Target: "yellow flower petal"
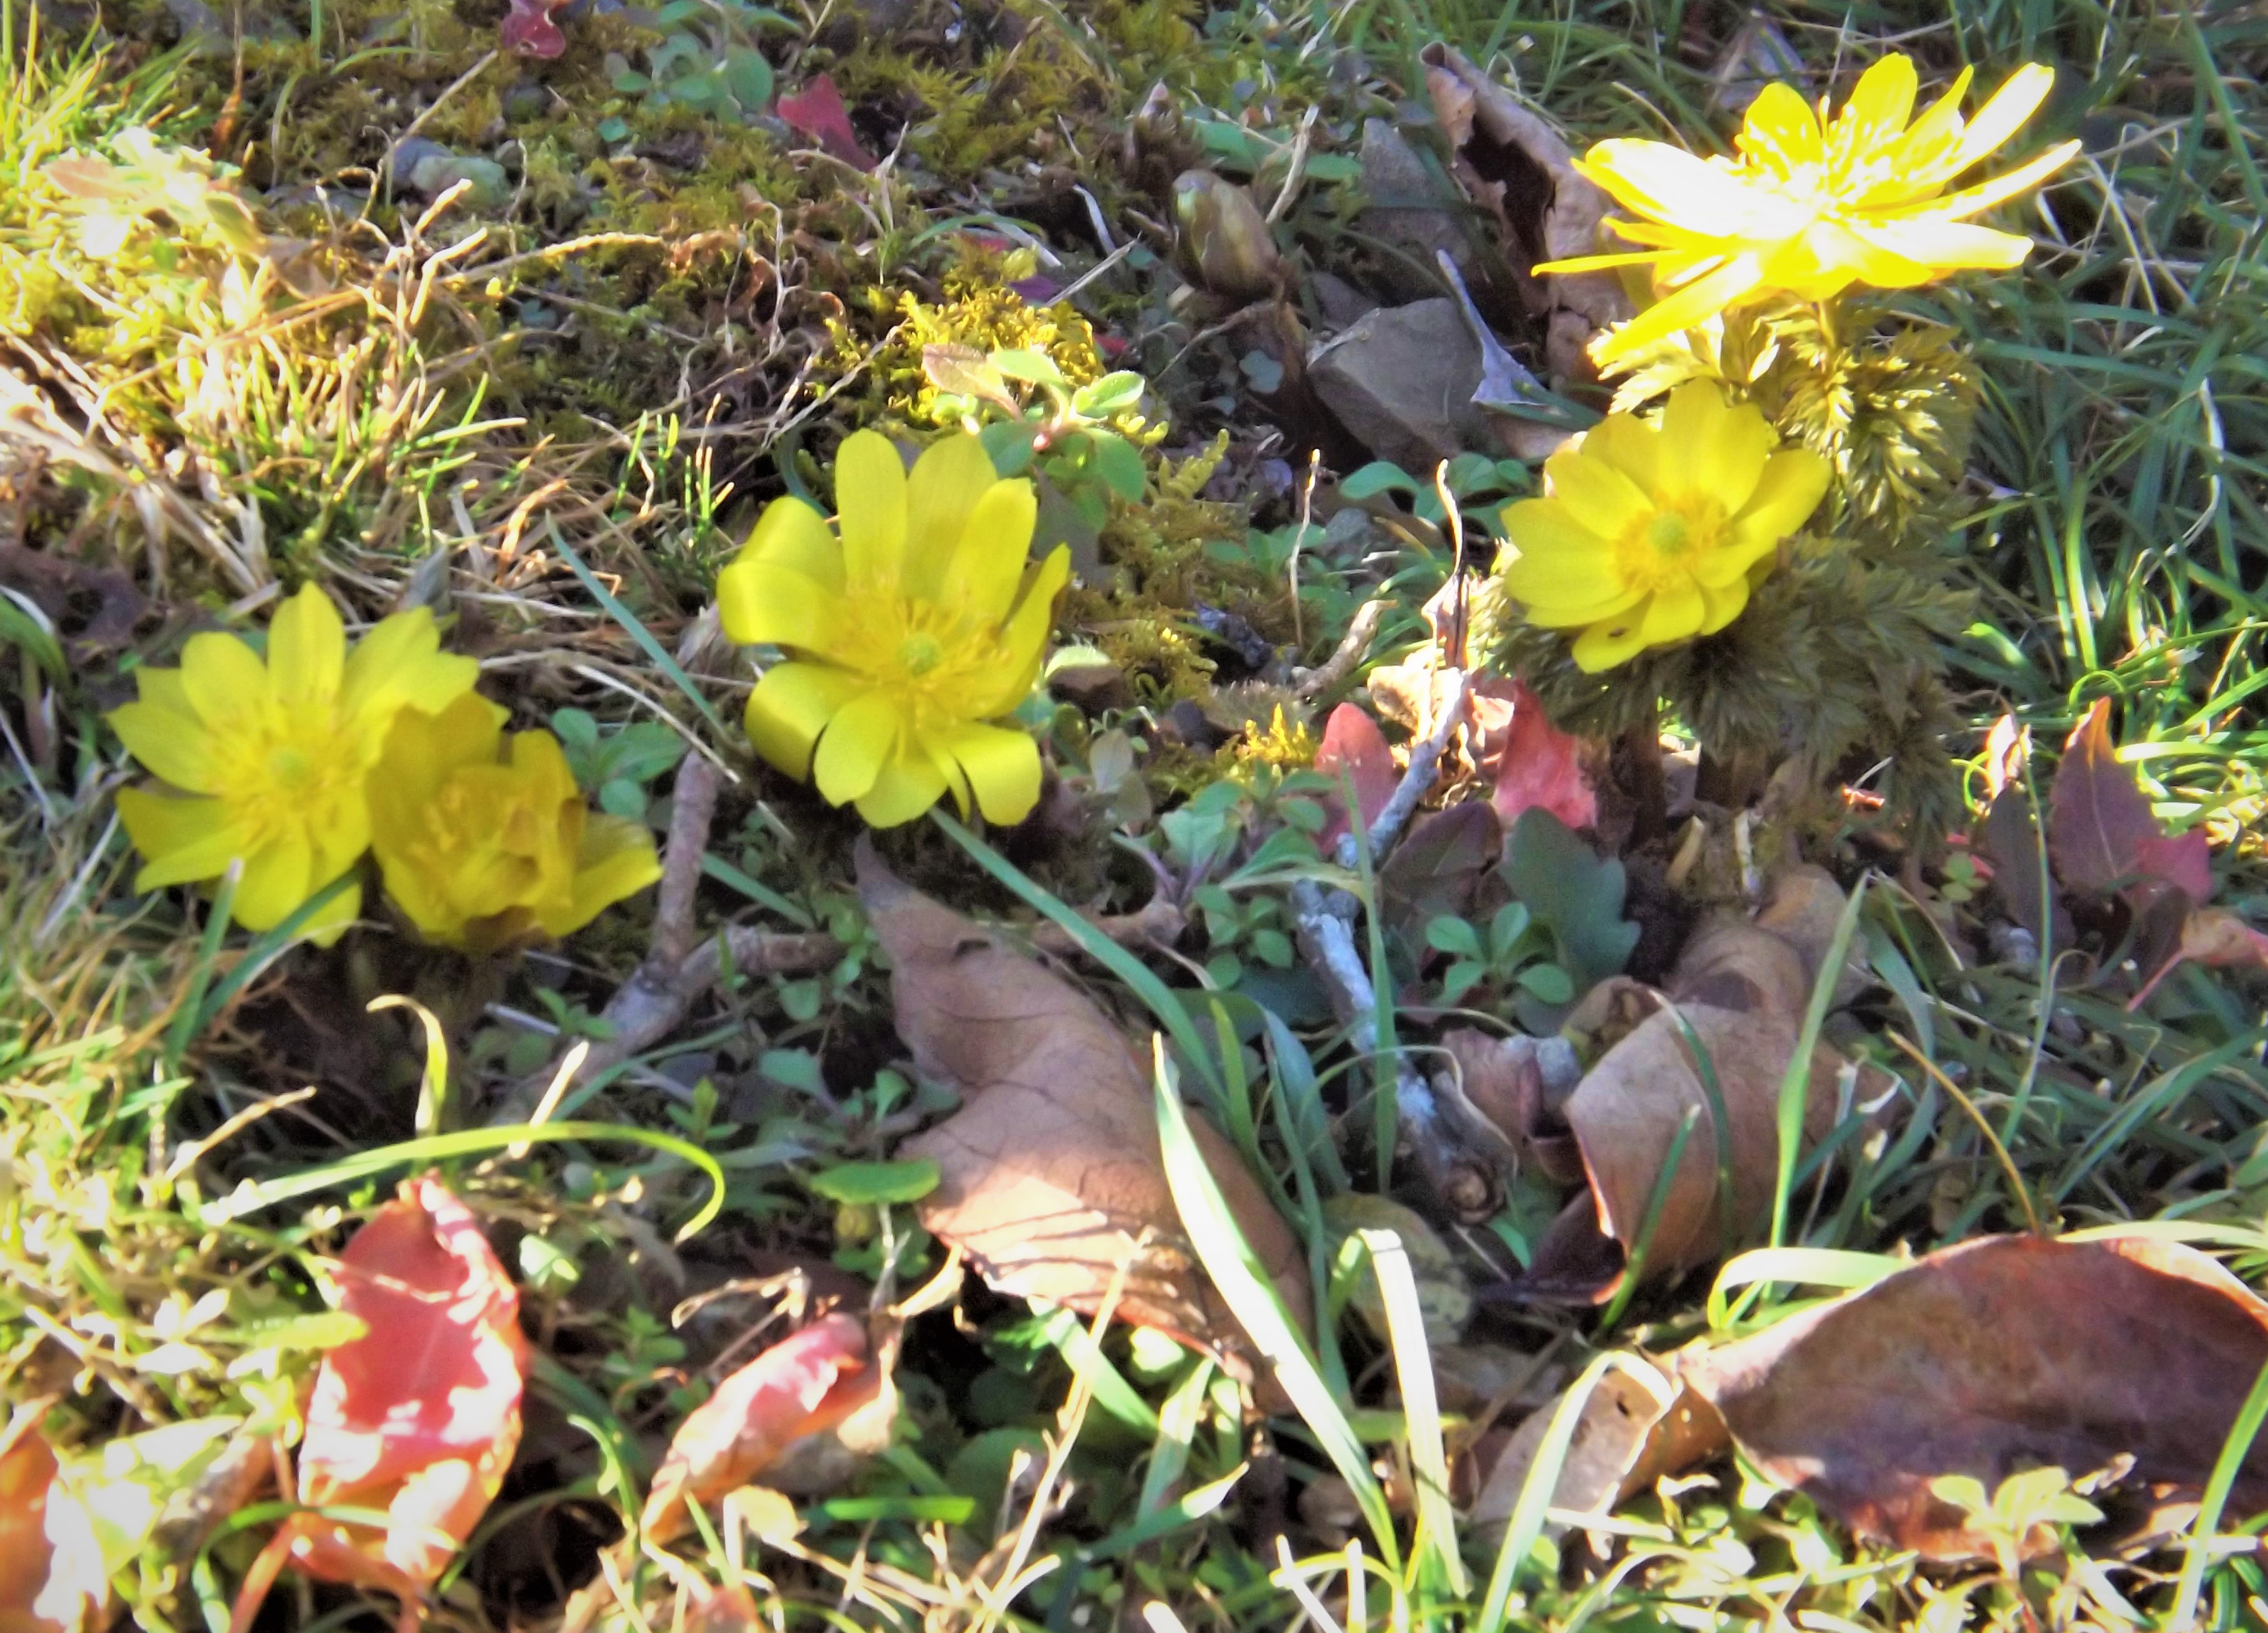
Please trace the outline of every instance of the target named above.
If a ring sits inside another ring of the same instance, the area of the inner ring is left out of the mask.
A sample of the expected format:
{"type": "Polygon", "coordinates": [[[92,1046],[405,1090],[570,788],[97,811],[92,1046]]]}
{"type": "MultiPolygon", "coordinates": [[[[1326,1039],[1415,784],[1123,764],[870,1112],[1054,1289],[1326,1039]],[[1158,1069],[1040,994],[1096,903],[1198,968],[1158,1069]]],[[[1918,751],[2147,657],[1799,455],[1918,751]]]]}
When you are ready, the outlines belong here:
{"type": "Polygon", "coordinates": [[[1961,168],[1948,161],[1958,157],[1957,143],[1962,127],[1961,107],[1974,75],[1973,67],[1964,65],[1948,91],[1916,119],[1904,137],[1901,170],[1907,185],[1937,189],[1961,168]]]}
{"type": "MultiPolygon", "coordinates": [[[[963,542],[972,512],[1001,480],[980,438],[954,434],[931,445],[917,459],[909,479],[905,588],[916,596],[937,596],[963,542]]],[[[1028,531],[1019,558],[1028,548],[1028,531]]]]}
{"type": "Polygon", "coordinates": [[[478,677],[478,664],[474,658],[438,651],[438,634],[428,608],[418,607],[382,619],[347,655],[340,693],[340,712],[350,719],[361,717],[378,726],[391,719],[394,711],[406,706],[437,714],[473,687],[478,677]]]}
{"type": "Polygon", "coordinates": [[[1028,577],[1022,595],[1001,631],[998,644],[1001,665],[996,685],[979,688],[970,698],[969,717],[979,721],[1010,712],[1027,696],[1037,677],[1054,618],[1054,605],[1071,576],[1069,548],[1058,545],[1028,577]]]}
{"type": "Polygon", "coordinates": [[[843,671],[813,663],[791,661],[774,665],[764,672],[746,705],[745,725],[753,747],[763,758],[794,777],[802,778],[809,773],[814,747],[829,719],[850,701],[870,688],[871,683],[843,671]]]}
{"type": "Polygon", "coordinates": [[[1580,669],[1594,673],[1620,665],[1644,651],[1646,644],[1639,633],[1639,618],[1631,616],[1594,625],[1584,630],[1572,644],[1572,654],[1580,669]]]}
{"type": "Polygon", "coordinates": [[[1645,492],[1626,474],[1585,448],[1565,450],[1551,456],[1544,467],[1550,497],[1558,502],[1576,522],[1605,538],[1616,538],[1643,519],[1654,508],[1645,492]]]}
{"type": "Polygon", "coordinates": [[[1756,289],[1763,279],[1762,264],[1756,254],[1742,254],[1656,303],[1632,320],[1600,336],[1591,346],[1591,356],[1602,368],[1616,364],[1672,335],[1721,312],[1756,289]]]}
{"type": "Polygon", "coordinates": [[[185,645],[180,670],[182,691],[193,711],[210,728],[228,726],[248,711],[266,705],[270,696],[269,675],[258,655],[245,643],[232,635],[207,631],[192,636],[185,645]]]}
{"type": "Polygon", "coordinates": [[[1006,616],[1025,573],[1030,544],[1036,521],[1036,499],[1030,482],[1018,479],[993,482],[969,512],[942,584],[940,598],[946,604],[964,608],[968,616],[983,624],[995,624],[1006,616]]]}
{"type": "Polygon", "coordinates": [[[1910,121],[1918,89],[1917,72],[1911,59],[1901,53],[1892,53],[1876,61],[1867,70],[1852,90],[1837,121],[1835,134],[1852,153],[1867,152],[1903,135],[1910,121]]]}
{"type": "Polygon", "coordinates": [[[838,452],[836,466],[836,504],[843,560],[851,585],[895,588],[902,568],[907,535],[906,473],[896,446],[879,432],[860,430],[846,438],[838,452]]]}
{"type": "Polygon", "coordinates": [[[946,790],[947,779],[931,752],[920,743],[909,739],[901,744],[899,751],[880,767],[871,788],[855,802],[860,815],[873,828],[888,828],[909,821],[926,813],[946,790]]]}
{"type": "MultiPolygon", "coordinates": [[[[799,572],[834,592],[840,592],[845,585],[842,548],[821,515],[809,504],[792,496],[774,500],[762,514],[739,559],[760,561],[799,572]]],[[[748,639],[733,632],[728,623],[727,633],[746,644],[748,639]]]]}
{"type": "Polygon", "coordinates": [[[1744,575],[1720,587],[1703,583],[1700,588],[1707,611],[1697,632],[1703,636],[1713,634],[1729,625],[1745,607],[1749,595],[1749,585],[1744,575]]]}
{"type": "Polygon", "coordinates": [[[652,837],[641,825],[602,813],[591,815],[585,825],[571,897],[563,910],[555,910],[541,917],[542,929],[556,938],[563,938],[583,927],[604,909],[659,880],[662,870],[652,837]]]}
{"type": "Polygon", "coordinates": [[[1850,231],[1872,246],[1932,269],[1962,268],[2001,269],[2021,265],[2033,246],[2031,239],[1966,223],[1933,218],[1920,218],[1870,225],[1853,224],[1850,231]]]}
{"type": "Polygon", "coordinates": [[[1749,500],[1778,438],[1760,413],[1742,413],[1729,406],[1713,382],[1694,381],[1671,391],[1657,439],[1664,450],[1661,477],[1653,489],[1664,497],[1706,493],[1727,512],[1736,511],[1749,500]]]}
{"type": "Polygon", "coordinates": [[[1707,613],[1700,589],[1690,578],[1664,584],[1647,602],[1639,629],[1640,643],[1646,647],[1669,644],[1686,640],[1697,634],[1707,613]]]}
{"type": "Polygon", "coordinates": [[[1786,84],[1776,82],[1762,90],[1749,107],[1736,143],[1742,151],[1765,159],[1784,169],[1819,162],[1822,156],[1822,137],[1817,114],[1809,103],[1786,84]]]}
{"type": "Polygon", "coordinates": [[[941,745],[963,772],[979,808],[988,822],[1004,827],[1021,821],[1038,804],[1043,776],[1037,746],[1027,733],[973,723],[960,727],[943,738],[941,745]]]}
{"type": "Polygon", "coordinates": [[[1928,217],[1948,218],[1972,215],[2034,187],[2064,166],[2080,151],[2080,143],[2074,139],[2050,149],[2015,171],[1960,192],[1911,207],[1894,219],[1928,217]]]}
{"type": "Polygon", "coordinates": [[[814,785],[829,803],[840,805],[855,802],[873,789],[884,764],[898,752],[904,725],[901,705],[892,697],[872,692],[850,701],[835,713],[820,739],[812,767],[814,785]]]}
{"type": "Polygon", "coordinates": [[[210,741],[202,721],[194,715],[148,702],[151,688],[144,680],[144,700],[125,703],[106,717],[129,753],[147,769],[179,789],[199,793],[218,792],[210,741]]]}
{"type": "Polygon", "coordinates": [[[1745,539],[1762,539],[1773,545],[1802,526],[1818,506],[1832,475],[1826,460],[1805,448],[1786,448],[1771,456],[1746,504],[1731,520],[1735,533],[1745,539]]]}
{"type": "Polygon", "coordinates": [[[254,931],[266,931],[283,921],[325,882],[313,878],[312,846],[305,835],[291,832],[274,839],[247,857],[232,906],[232,922],[254,931]]]}
{"type": "Polygon", "coordinates": [[[1631,415],[1611,415],[1585,432],[1582,448],[1587,457],[1602,460],[1629,476],[1641,490],[1650,493],[1660,489],[1664,471],[1658,457],[1664,439],[1653,428],[1631,415]]]}
{"type": "Polygon", "coordinates": [[[751,644],[766,644],[825,654],[834,647],[840,635],[840,614],[848,610],[840,596],[831,593],[824,585],[792,569],[744,556],[719,572],[717,592],[721,623],[735,641],[751,644]]]}
{"type": "Polygon", "coordinates": [[[173,796],[130,787],[117,795],[118,814],[134,845],[148,859],[136,875],[135,888],[143,892],[219,877],[244,848],[244,835],[230,819],[222,801],[206,798],[173,796]]]}
{"type": "Polygon", "coordinates": [[[346,646],[343,626],[335,604],[312,582],[279,608],[269,627],[268,663],[271,686],[278,698],[313,701],[335,696],[342,676],[346,646]]]}
{"type": "Polygon", "coordinates": [[[1955,152],[1948,161],[1947,171],[1955,174],[1984,158],[2004,145],[2031,116],[2053,88],[2055,70],[2044,63],[2029,63],[2019,69],[1993,94],[1962,129],[1955,152]]]}

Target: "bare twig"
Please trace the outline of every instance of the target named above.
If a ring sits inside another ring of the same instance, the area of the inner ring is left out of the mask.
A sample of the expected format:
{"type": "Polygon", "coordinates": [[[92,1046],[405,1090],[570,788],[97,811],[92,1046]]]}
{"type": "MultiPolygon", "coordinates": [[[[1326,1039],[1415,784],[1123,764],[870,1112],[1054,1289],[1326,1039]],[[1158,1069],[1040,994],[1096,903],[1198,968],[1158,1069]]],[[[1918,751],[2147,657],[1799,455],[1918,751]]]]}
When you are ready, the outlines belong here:
{"type": "MultiPolygon", "coordinates": [[[[1085,916],[1091,925],[1111,940],[1121,945],[1168,946],[1177,941],[1188,924],[1184,912],[1167,899],[1158,895],[1133,913],[1111,916],[1085,916]]],[[[1030,926],[1027,933],[1035,948],[1055,956],[1069,956],[1082,950],[1069,931],[1051,922],[1042,922],[1030,926]]]]}
{"type": "Polygon", "coordinates": [[[674,786],[674,802],[649,960],[674,970],[685,962],[692,948],[694,904],[719,789],[719,779],[714,768],[700,755],[689,754],[681,761],[674,786]]]}
{"type": "Polygon", "coordinates": [[[1366,601],[1356,612],[1343,639],[1329,658],[1318,668],[1293,671],[1294,695],[1304,701],[1328,694],[1343,683],[1364,660],[1388,605],[1383,599],[1366,601]]]}
{"type": "MultiPolygon", "coordinates": [[[[1448,701],[1425,739],[1413,746],[1406,770],[1395,790],[1368,830],[1368,845],[1374,860],[1381,861],[1437,779],[1440,762],[1452,737],[1464,719],[1469,698],[1469,678],[1463,671],[1451,671],[1448,701]]],[[[1351,849],[1351,835],[1340,839],[1341,860],[1351,864],[1352,858],[1343,854],[1351,849]]]]}

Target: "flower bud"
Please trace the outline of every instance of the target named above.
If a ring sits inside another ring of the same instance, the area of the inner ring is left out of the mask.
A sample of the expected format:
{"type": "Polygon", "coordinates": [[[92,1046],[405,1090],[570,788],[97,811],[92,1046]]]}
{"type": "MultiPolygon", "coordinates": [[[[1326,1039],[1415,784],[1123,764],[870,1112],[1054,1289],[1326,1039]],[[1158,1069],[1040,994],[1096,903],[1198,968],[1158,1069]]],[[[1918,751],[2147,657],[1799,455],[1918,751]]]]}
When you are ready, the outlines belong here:
{"type": "Polygon", "coordinates": [[[1184,274],[1212,293],[1232,299],[1250,300],[1268,295],[1278,286],[1283,268],[1268,223],[1245,190],[1209,170],[1183,172],[1174,183],[1173,202],[1179,234],[1176,245],[1177,262],[1184,274]]]}

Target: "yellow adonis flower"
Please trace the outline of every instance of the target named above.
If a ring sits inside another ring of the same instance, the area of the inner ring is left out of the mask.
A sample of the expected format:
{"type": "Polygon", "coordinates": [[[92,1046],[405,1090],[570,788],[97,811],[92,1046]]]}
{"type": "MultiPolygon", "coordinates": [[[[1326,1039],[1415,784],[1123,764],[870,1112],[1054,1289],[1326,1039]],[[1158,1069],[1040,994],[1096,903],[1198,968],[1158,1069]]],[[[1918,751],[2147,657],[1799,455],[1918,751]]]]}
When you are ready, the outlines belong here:
{"type": "MultiPolygon", "coordinates": [[[[282,606],[269,625],[265,659],[243,640],[222,632],[200,633],[188,641],[180,668],[139,670],[139,697],[107,717],[129,751],[163,783],[119,793],[119,815],[146,862],[136,878],[137,890],[218,879],[236,862],[243,865],[232,910],[235,922],[256,931],[275,927],[352,864],[370,843],[364,783],[397,715],[407,706],[438,711],[470,691],[478,673],[475,659],[441,653],[431,614],[423,608],[385,618],[350,653],[336,607],[312,584],[282,606]]],[[[318,941],[333,941],[360,910],[358,885],[328,903],[314,927],[318,941]]]]}
{"type": "Polygon", "coordinates": [[[628,820],[587,811],[556,738],[545,730],[504,735],[504,710],[468,693],[436,715],[409,710],[399,716],[368,784],[371,835],[388,895],[428,940],[483,953],[541,936],[563,937],[585,925],[603,908],[659,879],[661,870],[650,834],[628,820]]]}
{"type": "Polygon", "coordinates": [[[2030,239],[1973,224],[1964,219],[2034,186],[2066,163],[2080,144],[2066,141],[2011,172],[1948,195],[1947,185],[2006,144],[2049,92],[2054,70],[2036,63],[2021,68],[1966,122],[1960,110],[1972,72],[1965,68],[1945,95],[1913,119],[1918,81],[1911,58],[1892,54],[1872,65],[1832,120],[1783,83],[1769,86],[1749,107],[1734,157],[1700,158],[1666,143],[1616,138],[1597,143],[1576,166],[1640,219],[1607,223],[1641,250],[1544,263],[1536,271],[1568,273],[1650,263],[1660,300],[1631,322],[1594,342],[1593,357],[1604,366],[1727,308],[1777,292],[1822,302],[1857,283],[1881,288],[1916,287],[1956,269],[2018,266],[2031,248],[2030,239]]]}
{"type": "Polygon", "coordinates": [[[1578,629],[1572,653],[1580,668],[1594,673],[1623,663],[1640,651],[1720,630],[1743,610],[1753,578],[1768,566],[1780,541],[1804,524],[1827,489],[1830,468],[1822,458],[1801,448],[1783,448],[1762,413],[1751,404],[1728,405],[1714,384],[1702,380],[1673,390],[1657,423],[1613,413],[1545,462],[1546,496],[1508,506],[1504,519],[1511,552],[1500,579],[1533,625],[1578,629]]]}
{"type": "Polygon", "coordinates": [[[790,775],[810,777],[830,803],[854,805],[870,825],[887,828],[917,818],[950,789],[965,815],[972,800],[993,823],[1019,822],[1037,803],[1042,781],[1038,748],[1027,732],[988,723],[1014,710],[1036,680],[1057,594],[1069,577],[1069,550],[1060,546],[1035,568],[1027,568],[1036,503],[1028,481],[1000,479],[976,437],[961,433],[932,445],[908,476],[896,448],[880,434],[860,430],[844,440],[836,465],[836,531],[809,504],[783,497],[767,508],[740,555],[718,575],[718,597],[723,628],[738,643],[775,644],[791,655],[766,670],[747,703],[746,726],[755,750],[790,775]]]}

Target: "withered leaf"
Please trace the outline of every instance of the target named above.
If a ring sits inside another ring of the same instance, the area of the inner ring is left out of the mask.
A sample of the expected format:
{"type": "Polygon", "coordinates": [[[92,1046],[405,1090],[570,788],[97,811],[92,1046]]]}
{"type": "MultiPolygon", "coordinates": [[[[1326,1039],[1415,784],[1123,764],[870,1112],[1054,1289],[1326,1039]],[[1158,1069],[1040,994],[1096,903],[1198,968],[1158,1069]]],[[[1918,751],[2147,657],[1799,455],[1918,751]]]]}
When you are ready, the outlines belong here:
{"type": "Polygon", "coordinates": [[[1593,372],[1583,350],[1593,335],[1634,314],[1629,297],[1612,274],[1591,272],[1538,280],[1530,268],[1545,261],[1586,255],[1599,250],[1600,224],[1612,205],[1604,192],[1574,169],[1571,151],[1550,125],[1454,48],[1437,43],[1424,48],[1427,90],[1454,156],[1454,175],[1475,203],[1495,216],[1504,231],[1506,254],[1528,309],[1546,320],[1546,359],[1554,372],[1588,379],[1593,372]]]}
{"type": "MultiPolygon", "coordinates": [[[[1550,1500],[1552,1510],[1604,1516],[1622,1501],[1715,1453],[1724,1444],[1725,1428],[1714,1409],[1676,1379],[1643,1357],[1632,1356],[1599,1378],[1583,1405],[1550,1500]]],[[[1489,1471],[1469,1515],[1480,1535],[1491,1547],[1498,1543],[1564,1394],[1523,1419],[1489,1471]]],[[[1546,1532],[1554,1536],[1565,1532],[1566,1523],[1554,1520],[1546,1532]]]]}
{"type": "MultiPolygon", "coordinates": [[[[1343,775],[1352,783],[1358,818],[1366,830],[1394,794],[1400,775],[1389,747],[1372,716],[1351,703],[1341,703],[1328,718],[1314,761],[1314,769],[1336,781],[1343,775]]],[[[1338,835],[1350,830],[1350,819],[1342,796],[1327,802],[1325,826],[1318,839],[1327,857],[1338,835]]]]}
{"type": "Polygon", "coordinates": [[[317,1579],[383,1588],[414,1604],[446,1566],[493,1500],[519,1442],[526,1342],[518,1325],[518,1294],[470,1210],[436,1179],[405,1182],[397,1199],[380,1207],[347,1245],[336,1265],[342,1308],[365,1323],[365,1333],[326,1352],[316,1378],[298,1453],[299,1497],[309,1508],[286,1520],[242,1582],[233,1625],[247,1628],[284,1562],[317,1579]],[[384,1529],[324,1517],[317,1507],[376,1510],[387,1515],[384,1529]]]}
{"type": "Polygon", "coordinates": [[[0,1633],[78,1633],[83,1627],[99,1625],[110,1590],[91,1519],[82,1502],[63,1484],[55,1452],[36,1427],[40,1409],[25,1409],[0,1431],[0,1633]]]}
{"type": "Polygon", "coordinates": [[[1484,875],[1495,861],[1501,844],[1500,828],[1485,801],[1465,801],[1422,816],[1380,870],[1379,886],[1388,923],[1396,930],[1415,938],[1432,918],[1443,916],[1466,916],[1473,911],[1484,875]]]}
{"type": "MultiPolygon", "coordinates": [[[[1584,1076],[1564,1108],[1587,1174],[1598,1232],[1628,1249],[1642,1228],[1660,1177],[1689,1118],[1692,1121],[1649,1241],[1647,1274],[1670,1274],[1712,1260],[1760,1220],[1773,1192],[1778,1161],[1778,1099],[1825,946],[1821,917],[1840,908],[1841,894],[1819,870],[1799,869],[1776,882],[1772,899],[1755,922],[1727,915],[1705,925],[1688,943],[1662,996],[1627,981],[1599,989],[1569,1025],[1587,1031],[1612,1008],[1615,1029],[1629,1026],[1584,1076]],[[1731,1218],[1725,1217],[1719,1190],[1719,1130],[1700,1062],[1705,1055],[1719,1091],[1729,1147],[1731,1218]]],[[[1542,1285],[1572,1291],[1578,1265],[1557,1262],[1560,1252],[1595,1270],[1598,1247],[1580,1197],[1536,1255],[1530,1275],[1542,1285]]],[[[1845,1062],[1822,1043],[1813,1049],[1804,1123],[1806,1138],[1817,1138],[1832,1124],[1845,1062]]],[[[1888,1075],[1868,1067],[1854,1085],[1856,1099],[1870,1100],[1889,1085],[1888,1075]]]]}
{"type": "Polygon", "coordinates": [[[674,1436],[642,1512],[641,1527],[648,1541],[664,1544],[689,1528],[688,1502],[713,1503],[769,1472],[798,1441],[831,1428],[875,1400],[884,1385],[885,1367],[869,1365],[867,1332],[860,1321],[836,1313],[770,1347],[723,1381],[707,1401],[688,1414],[674,1436]]]}
{"type": "Polygon", "coordinates": [[[1581,763],[1580,739],[1553,726],[1539,699],[1524,680],[1484,682],[1476,688],[1470,706],[1486,759],[1482,769],[1491,781],[1490,803],[1506,830],[1531,806],[1548,810],[1571,830],[1593,827],[1598,820],[1597,798],[1581,763]]]}
{"type": "MultiPolygon", "coordinates": [[[[966,1100],[960,1112],[901,1146],[899,1154],[937,1161],[941,1182],[917,1207],[924,1226],[963,1253],[996,1290],[1094,1313],[1124,1267],[1117,1313],[1232,1360],[1250,1350],[1232,1315],[1200,1269],[1182,1230],[1164,1172],[1147,1060],[1092,1000],[1064,980],[983,929],[898,880],[863,846],[858,857],[861,895],[870,923],[891,959],[897,1029],[923,1072],[956,1084],[966,1100]]],[[[1195,1114],[1190,1127],[1244,1236],[1297,1321],[1311,1323],[1306,1260],[1294,1237],[1225,1140],[1195,1114]]]]}
{"type": "MultiPolygon", "coordinates": [[[[2014,1236],[1979,1239],[1936,1252],[1879,1283],[1725,1347],[1681,1352],[1680,1374],[1720,1410],[1734,1440],[1753,1461],[1857,1530],[1940,1561],[1992,1557],[1991,1545],[1929,1489],[1940,1475],[1971,1475],[1989,1490],[2023,1469],[2055,1465],[2077,1477],[2131,1456],[2131,1478],[2149,1486],[2202,1487],[2268,1353],[2268,1306],[2213,1261],[2189,1247],[2136,1236],[2078,1242],[2014,1236]]],[[[2239,1472],[2236,1512],[2268,1507],[2268,1444],[2256,1443],[2239,1472]]]]}

